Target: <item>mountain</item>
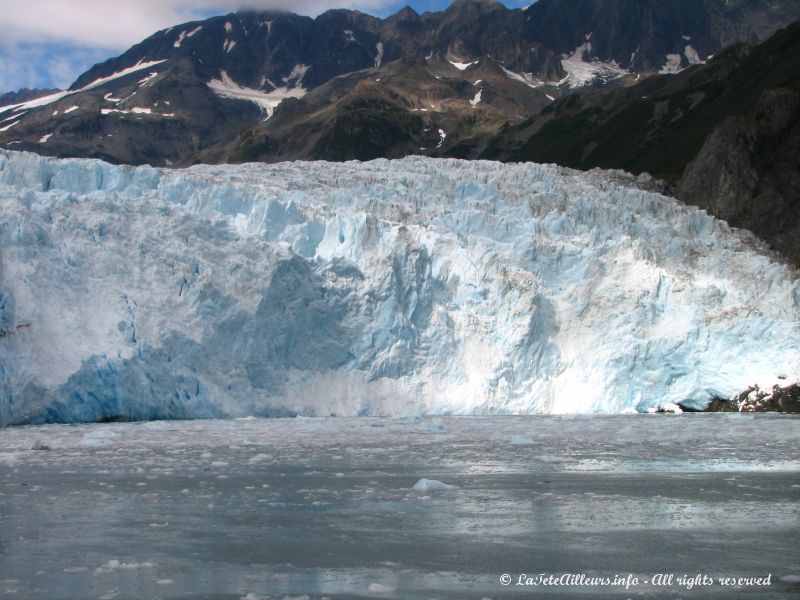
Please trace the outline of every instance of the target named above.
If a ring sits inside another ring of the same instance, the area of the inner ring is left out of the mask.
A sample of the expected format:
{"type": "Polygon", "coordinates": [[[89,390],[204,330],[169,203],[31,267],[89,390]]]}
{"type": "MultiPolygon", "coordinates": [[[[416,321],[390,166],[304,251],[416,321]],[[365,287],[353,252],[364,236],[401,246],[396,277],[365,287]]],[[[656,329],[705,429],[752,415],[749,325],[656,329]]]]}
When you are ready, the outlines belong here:
{"type": "Polygon", "coordinates": [[[637,72],[676,72],[683,68],[706,61],[720,49],[738,42],[757,43],[766,39],[780,26],[784,26],[799,18],[797,5],[783,2],[753,2],[749,0],[578,0],[539,0],[527,9],[529,34],[556,52],[569,55],[578,52],[596,61],[604,61],[637,72]]]}
{"type": "Polygon", "coordinates": [[[338,160],[415,155],[476,157],[500,131],[519,124],[562,97],[593,88],[629,85],[641,76],[661,70],[673,72],[706,59],[733,41],[759,41],[800,16],[800,6],[793,0],[540,0],[524,10],[509,10],[498,2],[458,0],[444,12],[419,14],[408,8],[382,20],[355,11],[331,10],[314,19],[280,12],[241,12],[162,30],[122,54],[87,71],[67,90],[30,101],[15,100],[0,109],[0,143],[2,147],[59,156],[95,157],[118,163],[176,166],[204,162],[322,158],[338,160]]]}
{"type": "Polygon", "coordinates": [[[34,89],[24,88],[18,91],[0,94],[0,107],[5,106],[19,104],[23,103],[43,97],[53,95],[63,90],[56,89],[34,89]]]}
{"type": "Polygon", "coordinates": [[[758,46],[742,44],[729,47],[707,64],[695,66],[674,76],[651,77],[634,86],[590,95],[575,95],[549,106],[542,112],[495,138],[482,156],[501,160],[551,162],[582,169],[617,168],[636,173],[646,172],[675,184],[678,199],[705,208],[732,225],[753,230],[796,264],[800,264],[800,165],[797,161],[800,82],[800,22],[789,26],[758,46]]]}
{"type": "Polygon", "coordinates": [[[0,150],[0,424],[237,416],[567,413],[642,411],[677,403],[698,409],[715,397],[729,397],[754,384],[763,388],[800,378],[800,284],[796,270],[775,259],[754,236],[666,196],[646,191],[650,180],[612,172],[581,173],[555,166],[412,157],[363,163],[302,162],[192,167],[188,170],[122,166],[84,159],[61,160],[0,150]]]}

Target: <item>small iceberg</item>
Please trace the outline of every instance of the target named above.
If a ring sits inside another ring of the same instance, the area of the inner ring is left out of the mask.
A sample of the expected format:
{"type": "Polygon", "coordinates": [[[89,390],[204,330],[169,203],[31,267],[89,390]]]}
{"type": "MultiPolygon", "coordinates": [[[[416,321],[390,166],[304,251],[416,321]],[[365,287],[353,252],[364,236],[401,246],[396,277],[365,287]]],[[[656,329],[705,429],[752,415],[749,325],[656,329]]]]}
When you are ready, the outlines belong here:
{"type": "Polygon", "coordinates": [[[412,489],[420,492],[439,491],[454,489],[457,489],[458,486],[446,484],[438,480],[428,479],[424,478],[415,483],[412,489]]]}
{"type": "Polygon", "coordinates": [[[534,441],[530,438],[525,436],[519,435],[513,435],[511,438],[511,445],[533,445],[534,441]]]}

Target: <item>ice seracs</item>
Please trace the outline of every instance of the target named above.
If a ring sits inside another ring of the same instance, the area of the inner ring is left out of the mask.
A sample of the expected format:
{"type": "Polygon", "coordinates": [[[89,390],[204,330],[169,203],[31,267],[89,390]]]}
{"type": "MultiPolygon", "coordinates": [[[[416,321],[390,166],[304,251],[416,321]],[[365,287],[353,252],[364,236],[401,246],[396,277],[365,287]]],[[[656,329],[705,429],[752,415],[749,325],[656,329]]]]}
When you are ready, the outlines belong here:
{"type": "Polygon", "coordinates": [[[637,179],[613,172],[580,173],[552,166],[412,158],[338,164],[314,162],[232,166],[198,166],[184,171],[113,165],[91,160],[58,160],[3,150],[0,154],[0,423],[201,417],[557,413],[618,412],[694,405],[800,376],[800,283],[797,272],[773,257],[751,234],[733,229],[699,210],[637,187],[637,179]]]}

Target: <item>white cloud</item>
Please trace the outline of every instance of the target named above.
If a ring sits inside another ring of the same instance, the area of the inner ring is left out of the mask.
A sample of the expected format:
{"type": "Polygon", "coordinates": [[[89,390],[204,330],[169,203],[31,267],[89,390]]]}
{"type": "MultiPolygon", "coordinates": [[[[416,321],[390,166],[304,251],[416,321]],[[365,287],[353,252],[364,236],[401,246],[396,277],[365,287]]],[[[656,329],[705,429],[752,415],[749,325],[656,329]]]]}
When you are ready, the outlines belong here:
{"type": "Polygon", "coordinates": [[[206,0],[113,0],[25,0],[6,2],[0,11],[0,31],[4,31],[0,43],[0,93],[25,87],[67,87],[81,73],[97,62],[110,58],[159,30],[186,22],[241,9],[282,10],[314,16],[332,8],[347,8],[375,12],[397,4],[398,0],[206,0]]]}
{"type": "Polygon", "coordinates": [[[281,9],[314,16],[331,8],[343,7],[372,11],[396,4],[396,0],[211,0],[204,2],[191,0],[94,0],[26,0],[22,2],[11,2],[0,11],[0,28],[3,32],[4,43],[67,43],[75,45],[117,49],[126,48],[160,29],[215,14],[222,14],[242,8],[264,9],[281,9]]]}

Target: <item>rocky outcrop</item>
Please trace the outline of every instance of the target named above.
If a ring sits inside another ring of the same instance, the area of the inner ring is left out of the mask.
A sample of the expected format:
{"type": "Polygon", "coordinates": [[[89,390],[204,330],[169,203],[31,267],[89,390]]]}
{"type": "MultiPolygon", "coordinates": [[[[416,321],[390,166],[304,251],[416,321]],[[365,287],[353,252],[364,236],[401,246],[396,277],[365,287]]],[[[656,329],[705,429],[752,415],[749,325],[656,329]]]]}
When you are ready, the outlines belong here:
{"type": "Polygon", "coordinates": [[[749,116],[731,116],[722,121],[706,140],[700,152],[687,167],[678,185],[677,195],[681,200],[704,208],[734,226],[749,229],[768,242],[796,264],[800,264],[800,93],[786,88],[764,91],[749,116]]]}
{"type": "Polygon", "coordinates": [[[800,413],[800,384],[796,383],[786,386],[775,385],[771,390],[762,389],[757,384],[750,387],[731,399],[714,398],[706,408],[706,412],[769,412],[800,413]]]}

